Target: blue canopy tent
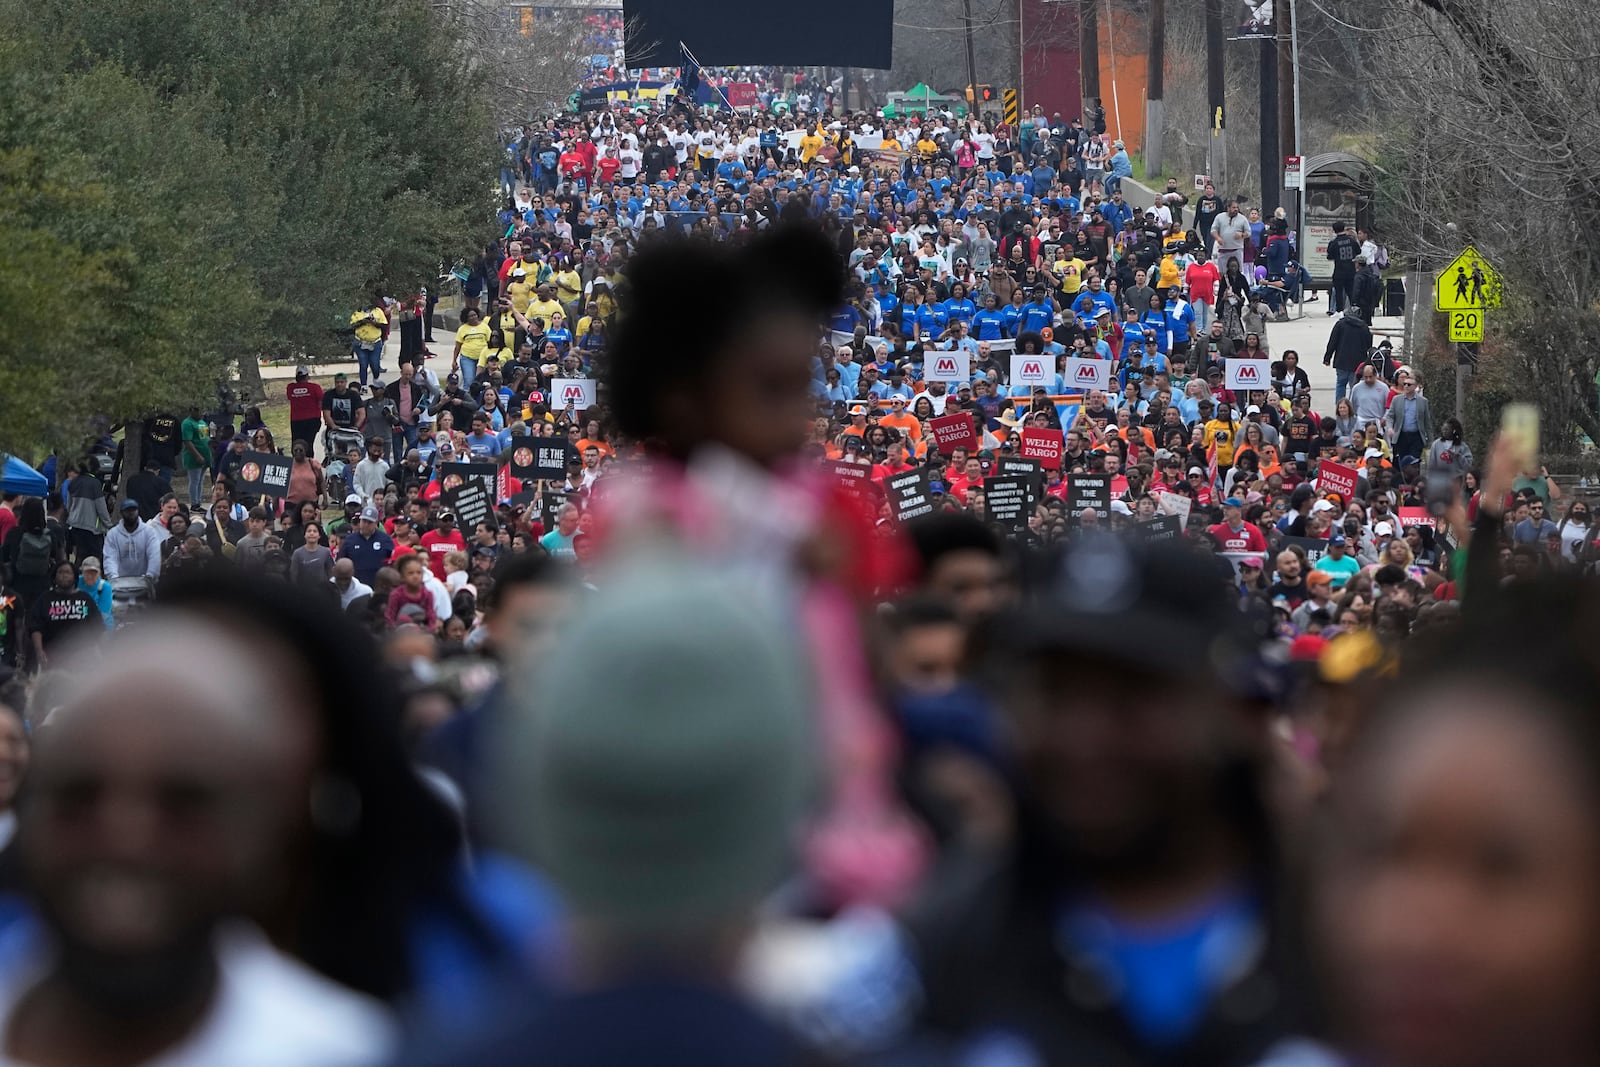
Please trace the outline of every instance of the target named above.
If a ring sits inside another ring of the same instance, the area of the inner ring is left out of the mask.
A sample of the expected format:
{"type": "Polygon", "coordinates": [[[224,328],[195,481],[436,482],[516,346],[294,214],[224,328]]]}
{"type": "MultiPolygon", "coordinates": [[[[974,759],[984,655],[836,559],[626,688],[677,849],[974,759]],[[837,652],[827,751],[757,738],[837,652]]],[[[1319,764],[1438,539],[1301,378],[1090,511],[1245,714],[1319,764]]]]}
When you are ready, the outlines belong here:
{"type": "Polygon", "coordinates": [[[23,461],[9,454],[0,453],[3,458],[3,468],[0,468],[0,491],[15,493],[27,496],[45,496],[49,491],[49,484],[46,478],[23,461]]]}

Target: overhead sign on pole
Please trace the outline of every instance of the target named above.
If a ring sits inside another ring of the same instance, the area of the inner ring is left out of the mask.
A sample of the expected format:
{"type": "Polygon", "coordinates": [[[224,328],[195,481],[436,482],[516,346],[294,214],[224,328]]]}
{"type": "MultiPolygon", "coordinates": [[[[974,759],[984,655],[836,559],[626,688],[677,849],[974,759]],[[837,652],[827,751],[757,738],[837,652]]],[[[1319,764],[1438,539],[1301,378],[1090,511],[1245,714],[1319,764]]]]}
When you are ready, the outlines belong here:
{"type": "Polygon", "coordinates": [[[1289,189],[1302,189],[1303,183],[1302,157],[1298,155],[1284,156],[1284,188],[1289,189]]]}
{"type": "Polygon", "coordinates": [[[1443,312],[1474,309],[1496,308],[1501,306],[1501,277],[1473,247],[1468,246],[1435,276],[1436,310],[1443,312]]]}

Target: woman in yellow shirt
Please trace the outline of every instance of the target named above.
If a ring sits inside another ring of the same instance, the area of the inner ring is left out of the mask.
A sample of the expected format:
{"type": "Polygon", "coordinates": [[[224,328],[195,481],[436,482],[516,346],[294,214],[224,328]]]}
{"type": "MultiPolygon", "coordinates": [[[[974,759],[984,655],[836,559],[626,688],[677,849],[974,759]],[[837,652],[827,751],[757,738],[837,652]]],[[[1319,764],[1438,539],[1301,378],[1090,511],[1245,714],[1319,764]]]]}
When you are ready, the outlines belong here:
{"type": "Polygon", "coordinates": [[[1228,404],[1219,404],[1217,413],[1218,417],[1206,422],[1204,430],[1203,443],[1208,451],[1215,444],[1218,468],[1230,467],[1234,461],[1234,453],[1237,446],[1238,426],[1231,418],[1222,418],[1223,413],[1228,411],[1228,404]]]}
{"type": "Polygon", "coordinates": [[[532,299],[534,290],[530,281],[523,269],[519,268],[513,271],[509,282],[507,292],[514,308],[520,313],[525,314],[532,299]]]}
{"type": "Polygon", "coordinates": [[[557,299],[572,312],[568,318],[577,318],[575,306],[582,295],[583,283],[580,273],[569,263],[554,275],[554,280],[557,287],[557,299]]]}
{"type": "Polygon", "coordinates": [[[492,329],[489,323],[485,322],[480,311],[474,307],[463,311],[463,325],[457,329],[455,348],[452,357],[451,372],[460,374],[462,389],[469,391],[477,372],[479,362],[487,356],[492,329]]]}

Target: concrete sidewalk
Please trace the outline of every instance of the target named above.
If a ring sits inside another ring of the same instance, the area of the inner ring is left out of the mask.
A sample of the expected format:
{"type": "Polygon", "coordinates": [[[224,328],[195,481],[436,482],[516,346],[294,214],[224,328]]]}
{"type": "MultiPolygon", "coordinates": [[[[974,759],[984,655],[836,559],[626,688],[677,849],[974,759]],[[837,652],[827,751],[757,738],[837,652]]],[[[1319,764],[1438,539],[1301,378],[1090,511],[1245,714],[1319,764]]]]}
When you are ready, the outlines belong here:
{"type": "MultiPolygon", "coordinates": [[[[442,378],[448,370],[450,356],[454,349],[454,337],[452,332],[436,327],[434,333],[435,341],[424,346],[433,353],[433,358],[427,361],[427,366],[442,378]]],[[[342,360],[324,361],[308,364],[313,379],[331,378],[335,373],[343,371],[356,381],[358,366],[351,352],[342,360]]],[[[384,374],[391,381],[397,366],[400,349],[399,330],[393,330],[385,345],[381,361],[384,374]]],[[[293,380],[296,363],[282,363],[277,365],[262,364],[259,369],[262,381],[293,380]]]]}

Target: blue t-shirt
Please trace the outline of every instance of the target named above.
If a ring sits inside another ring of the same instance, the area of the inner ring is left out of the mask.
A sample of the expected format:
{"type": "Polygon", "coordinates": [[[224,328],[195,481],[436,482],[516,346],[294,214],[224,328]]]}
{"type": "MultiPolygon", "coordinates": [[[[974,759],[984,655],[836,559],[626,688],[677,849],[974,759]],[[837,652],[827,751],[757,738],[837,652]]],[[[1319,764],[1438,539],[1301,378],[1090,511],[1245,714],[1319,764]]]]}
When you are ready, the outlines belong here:
{"type": "Polygon", "coordinates": [[[473,434],[467,434],[465,440],[468,448],[474,455],[494,457],[498,457],[501,451],[501,446],[497,437],[491,434],[480,436],[473,434]]]}
{"type": "Polygon", "coordinates": [[[1259,904],[1248,890],[1236,888],[1224,892],[1189,913],[1161,921],[1133,924],[1090,901],[1080,901],[1063,908],[1058,920],[1060,939],[1079,953],[1089,956],[1112,977],[1123,992],[1121,1006],[1125,1018],[1147,1046],[1171,1050],[1190,1037],[1205,1015],[1213,994],[1234,978],[1241,962],[1256,949],[1261,935],[1259,904]]]}
{"type": "Polygon", "coordinates": [[[1006,330],[1006,318],[1002,312],[998,311],[983,310],[978,312],[972,319],[972,335],[979,340],[990,341],[998,340],[1005,336],[1006,330]]]}

